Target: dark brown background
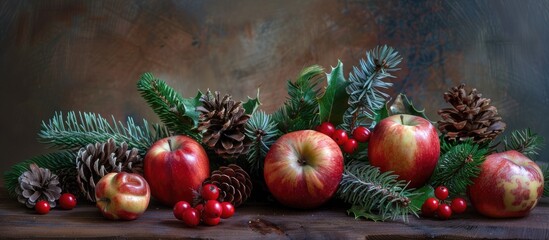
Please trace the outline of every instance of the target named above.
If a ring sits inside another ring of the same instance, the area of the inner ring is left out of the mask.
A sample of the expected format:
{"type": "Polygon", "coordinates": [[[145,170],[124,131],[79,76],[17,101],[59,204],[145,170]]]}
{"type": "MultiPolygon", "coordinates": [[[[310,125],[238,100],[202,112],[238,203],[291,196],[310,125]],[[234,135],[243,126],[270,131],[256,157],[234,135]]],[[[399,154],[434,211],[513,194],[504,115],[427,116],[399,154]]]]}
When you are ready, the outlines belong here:
{"type": "MultiPolygon", "coordinates": [[[[35,140],[41,121],[49,119],[55,111],[80,110],[114,116],[122,121],[127,116],[159,121],[139,95],[135,85],[141,73],[149,71],[170,84],[187,97],[194,96],[197,90],[211,89],[232,94],[236,100],[255,95],[257,87],[261,89],[262,108],[270,113],[284,101],[286,81],[295,77],[303,67],[318,63],[328,69],[340,59],[344,62],[346,76],[367,50],[379,44],[388,44],[400,51],[404,58],[392,93],[405,92],[416,104],[426,108],[431,119],[437,120],[436,110],[446,105],[441,96],[445,90],[462,82],[475,87],[491,99],[508,125],[508,130],[529,127],[546,138],[549,138],[549,128],[546,123],[549,83],[546,79],[549,73],[549,1],[362,1],[356,0],[280,1],[54,1],[0,1],[0,63],[2,116],[0,151],[0,171],[4,172],[12,164],[49,150],[35,140]]],[[[549,156],[547,147],[538,160],[545,161],[549,156]]]]}

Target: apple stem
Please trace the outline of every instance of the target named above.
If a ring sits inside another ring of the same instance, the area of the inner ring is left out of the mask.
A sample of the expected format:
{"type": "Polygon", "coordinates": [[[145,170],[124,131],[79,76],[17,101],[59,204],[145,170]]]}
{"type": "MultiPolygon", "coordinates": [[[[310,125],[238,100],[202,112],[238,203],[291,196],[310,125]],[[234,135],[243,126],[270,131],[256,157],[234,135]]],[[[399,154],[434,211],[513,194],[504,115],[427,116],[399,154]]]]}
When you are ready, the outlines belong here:
{"type": "Polygon", "coordinates": [[[172,151],[173,151],[172,146],[172,142],[171,138],[169,138],[167,139],[169,146],[169,150],[172,151]]]}
{"type": "Polygon", "coordinates": [[[404,126],[404,120],[403,122],[404,116],[401,114],[400,116],[401,122],[404,126]]]}

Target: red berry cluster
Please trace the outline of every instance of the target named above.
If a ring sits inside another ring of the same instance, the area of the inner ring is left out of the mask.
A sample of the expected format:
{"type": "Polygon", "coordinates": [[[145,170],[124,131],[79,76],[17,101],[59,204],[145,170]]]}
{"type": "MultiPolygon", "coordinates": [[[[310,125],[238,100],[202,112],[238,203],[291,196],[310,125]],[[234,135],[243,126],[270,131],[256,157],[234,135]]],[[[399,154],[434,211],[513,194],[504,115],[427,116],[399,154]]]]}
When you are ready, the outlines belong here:
{"type": "Polygon", "coordinates": [[[234,206],[228,202],[221,202],[217,201],[220,191],[216,185],[212,184],[206,184],[201,188],[200,193],[201,197],[205,200],[193,207],[187,201],[180,201],[175,204],[173,209],[173,213],[176,218],[183,221],[187,226],[192,227],[199,225],[200,222],[210,226],[218,225],[221,219],[226,219],[232,217],[235,211],[234,206]]]}
{"type": "Polygon", "coordinates": [[[438,216],[438,218],[445,220],[450,218],[453,213],[459,214],[465,212],[467,205],[465,199],[461,198],[455,198],[451,200],[449,204],[447,200],[449,193],[448,189],[444,186],[440,186],[435,189],[435,197],[431,197],[427,199],[423,204],[421,209],[422,215],[429,217],[438,216]]]}
{"type": "MultiPolygon", "coordinates": [[[[69,210],[74,208],[75,207],[77,202],[76,198],[73,194],[69,193],[65,193],[60,196],[58,202],[61,209],[69,210]]],[[[41,200],[36,203],[35,207],[35,211],[39,214],[48,214],[51,208],[49,202],[45,200],[41,200]]]]}
{"type": "Polygon", "coordinates": [[[349,154],[353,154],[358,147],[358,142],[364,143],[368,141],[370,136],[370,130],[364,126],[360,126],[354,129],[352,133],[352,137],[350,137],[346,131],[342,129],[336,129],[332,123],[328,122],[324,122],[316,127],[316,131],[323,133],[328,136],[332,138],[339,146],[341,146],[343,151],[349,154]]]}

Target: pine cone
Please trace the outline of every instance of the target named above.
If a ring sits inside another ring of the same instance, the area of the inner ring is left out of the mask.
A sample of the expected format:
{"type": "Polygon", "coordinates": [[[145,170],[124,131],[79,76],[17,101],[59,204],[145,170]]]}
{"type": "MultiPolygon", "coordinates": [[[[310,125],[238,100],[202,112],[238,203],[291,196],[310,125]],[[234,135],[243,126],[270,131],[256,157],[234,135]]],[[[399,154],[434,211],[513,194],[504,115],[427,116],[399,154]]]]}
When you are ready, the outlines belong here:
{"type": "Polygon", "coordinates": [[[468,94],[465,89],[465,84],[462,84],[444,93],[444,99],[454,107],[450,108],[445,108],[438,111],[438,114],[443,118],[438,122],[438,129],[444,134],[447,139],[453,140],[464,141],[471,138],[475,143],[480,143],[491,140],[504,131],[506,125],[498,114],[496,107],[490,105],[490,99],[485,98],[473,88],[468,94]]]}
{"type": "Polygon", "coordinates": [[[206,179],[202,185],[212,183],[219,187],[220,191],[220,196],[218,201],[223,202],[223,201],[230,202],[236,207],[242,204],[250,197],[252,189],[252,184],[251,179],[247,172],[245,171],[239,166],[235,164],[229,164],[231,165],[221,167],[217,170],[213,171],[210,178],[206,179]]]}
{"type": "Polygon", "coordinates": [[[61,195],[61,188],[58,186],[59,184],[58,176],[54,174],[48,169],[39,167],[34,163],[30,165],[30,169],[22,174],[18,179],[18,184],[15,189],[19,202],[25,204],[29,208],[33,208],[38,201],[44,200],[49,201],[50,207],[54,208],[56,205],[56,201],[61,195]]]}
{"type": "Polygon", "coordinates": [[[57,173],[62,191],[62,192],[66,193],[70,193],[76,196],[77,198],[84,197],[80,189],[79,183],[77,181],[78,175],[78,171],[73,167],[71,168],[65,168],[57,171],[57,173]]]}
{"type": "Polygon", "coordinates": [[[215,151],[215,153],[225,159],[232,159],[236,158],[241,154],[246,153],[251,145],[251,141],[244,134],[246,123],[251,115],[245,114],[245,110],[242,106],[242,102],[234,102],[228,94],[220,100],[219,92],[212,93],[209,91],[199,99],[204,104],[196,109],[200,112],[198,130],[203,132],[203,137],[202,142],[215,151]]]}
{"type": "Polygon", "coordinates": [[[143,163],[142,158],[138,153],[138,149],[134,148],[128,151],[128,146],[124,141],[118,147],[112,138],[105,143],[88,144],[85,148],[81,148],[77,155],[76,162],[76,166],[78,173],[77,181],[81,191],[89,201],[95,202],[95,184],[105,175],[111,172],[126,172],[142,174],[142,167],[143,163]]]}

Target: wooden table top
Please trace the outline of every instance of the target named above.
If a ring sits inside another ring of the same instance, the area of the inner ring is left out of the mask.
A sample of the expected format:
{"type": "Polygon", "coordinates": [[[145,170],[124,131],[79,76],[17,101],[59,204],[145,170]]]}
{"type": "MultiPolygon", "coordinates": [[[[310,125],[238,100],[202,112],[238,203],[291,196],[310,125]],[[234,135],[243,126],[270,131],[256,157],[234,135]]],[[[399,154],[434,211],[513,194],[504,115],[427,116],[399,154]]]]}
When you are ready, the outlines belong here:
{"type": "Polygon", "coordinates": [[[105,239],[124,239],[128,238],[145,239],[173,239],[177,238],[190,239],[400,239],[423,238],[466,239],[480,238],[501,239],[549,239],[549,198],[542,199],[539,204],[528,217],[516,219],[491,219],[483,217],[471,210],[449,220],[423,219],[411,217],[409,223],[397,222],[375,222],[355,219],[346,215],[345,207],[332,204],[316,210],[302,211],[289,209],[276,205],[264,203],[251,203],[238,208],[234,217],[224,220],[217,226],[199,226],[195,228],[189,228],[173,217],[171,208],[152,203],[149,208],[139,219],[132,221],[113,221],[103,218],[94,205],[84,203],[71,210],[52,209],[49,214],[39,215],[12,199],[8,199],[5,189],[1,188],[0,193],[0,238],[5,239],[35,238],[46,239],[78,238],[105,239]]]}

